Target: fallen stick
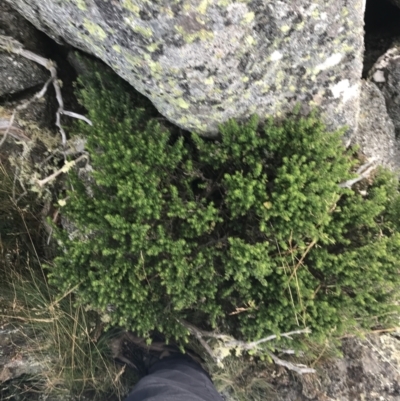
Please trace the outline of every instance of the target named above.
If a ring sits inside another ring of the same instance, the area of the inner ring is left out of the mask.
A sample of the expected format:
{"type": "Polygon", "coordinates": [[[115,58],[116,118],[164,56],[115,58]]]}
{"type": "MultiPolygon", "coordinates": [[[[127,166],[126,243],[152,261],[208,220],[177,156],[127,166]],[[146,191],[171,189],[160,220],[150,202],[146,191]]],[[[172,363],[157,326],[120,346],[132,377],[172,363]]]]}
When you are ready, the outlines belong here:
{"type": "MultiPolygon", "coordinates": [[[[51,60],[45,58],[28,50],[24,49],[22,44],[10,37],[4,35],[0,35],[0,50],[8,51],[8,52],[16,54],[34,62],[44,67],[49,71],[51,76],[45,84],[40,92],[36,93],[33,97],[16,108],[15,112],[25,108],[34,101],[43,97],[47,90],[49,85],[52,84],[54,88],[59,107],[56,113],[56,125],[58,128],[61,136],[63,148],[65,146],[67,141],[66,134],[61,125],[61,115],[65,115],[82,120],[91,125],[93,124],[89,119],[82,115],[69,111],[64,110],[64,102],[62,96],[60,85],[57,78],[56,64],[51,60]]],[[[6,140],[8,132],[4,135],[1,144],[6,140]]],[[[10,127],[12,127],[14,120],[10,121],[10,127]]],[[[15,117],[14,112],[13,115],[15,117]]]]}

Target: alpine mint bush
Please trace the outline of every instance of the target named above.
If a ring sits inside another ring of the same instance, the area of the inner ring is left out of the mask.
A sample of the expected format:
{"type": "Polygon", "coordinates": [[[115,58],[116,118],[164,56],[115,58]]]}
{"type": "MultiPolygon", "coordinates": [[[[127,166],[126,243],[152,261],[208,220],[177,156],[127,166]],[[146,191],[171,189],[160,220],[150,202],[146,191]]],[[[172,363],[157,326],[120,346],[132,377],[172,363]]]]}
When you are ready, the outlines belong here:
{"type": "Polygon", "coordinates": [[[128,91],[124,84],[104,74],[98,73],[81,81],[80,98],[94,127],[80,124],[76,131],[85,136],[93,170],[89,183],[84,184],[74,173],[70,173],[68,199],[61,212],[76,226],[78,234],[70,235],[60,230],[58,234],[61,250],[51,271],[52,280],[63,290],[78,285],[78,293],[87,303],[104,310],[110,304],[116,306],[110,323],[133,329],[144,336],[155,329],[171,337],[185,339],[189,333],[179,322],[182,318],[203,327],[212,326],[246,340],[255,340],[273,333],[281,333],[309,326],[315,337],[323,338],[330,332],[340,333],[357,324],[372,325],[376,316],[390,317],[396,292],[400,287],[399,273],[400,235],[398,182],[393,174],[381,169],[371,182],[362,183],[367,194],[361,194],[357,185],[351,189],[341,188],[338,184],[353,177],[357,162],[352,151],[344,149],[341,139],[342,131],[329,133],[314,113],[303,119],[296,114],[280,123],[271,119],[260,125],[256,115],[243,125],[232,120],[220,127],[220,136],[216,139],[204,139],[195,134],[179,133],[177,129],[160,123],[154,110],[146,101],[128,91]]]}

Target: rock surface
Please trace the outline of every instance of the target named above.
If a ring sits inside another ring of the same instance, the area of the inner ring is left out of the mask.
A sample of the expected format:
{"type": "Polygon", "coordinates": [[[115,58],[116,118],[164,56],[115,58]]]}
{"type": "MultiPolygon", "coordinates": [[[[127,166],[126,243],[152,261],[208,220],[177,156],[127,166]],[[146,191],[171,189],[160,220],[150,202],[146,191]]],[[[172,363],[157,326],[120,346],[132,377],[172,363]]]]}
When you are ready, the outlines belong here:
{"type": "Polygon", "coordinates": [[[398,43],[389,49],[385,54],[380,57],[369,72],[368,77],[372,82],[374,82],[381,91],[385,99],[387,109],[388,113],[394,124],[395,128],[396,136],[400,137],[400,43],[398,43]]]}
{"type": "MultiPolygon", "coordinates": [[[[0,52],[0,97],[9,94],[13,94],[36,86],[44,83],[48,78],[48,72],[42,67],[31,61],[16,55],[0,52]]],[[[0,2],[0,34],[10,36],[23,43],[26,48],[32,51],[40,51],[42,41],[43,37],[29,22],[24,19],[6,3],[0,2]]]]}
{"type": "Polygon", "coordinates": [[[324,0],[298,0],[289,2],[272,0],[188,0],[166,1],[132,0],[111,1],[97,0],[73,0],[56,2],[52,0],[6,0],[18,11],[40,29],[102,59],[139,91],[150,98],[159,111],[171,121],[183,128],[201,133],[214,133],[218,124],[232,117],[245,118],[256,112],[263,117],[271,114],[284,116],[298,101],[302,104],[304,113],[314,106],[320,106],[329,128],[348,125],[352,131],[356,125],[359,108],[359,86],[362,69],[364,0],[340,0],[328,2],[324,0]]]}
{"type": "Polygon", "coordinates": [[[392,3],[393,4],[400,8],[400,0],[390,0],[392,3]]]}
{"type": "Polygon", "coordinates": [[[370,159],[375,158],[379,164],[394,170],[400,168],[400,151],[398,142],[395,136],[395,128],[393,122],[389,116],[386,108],[385,99],[383,95],[376,85],[372,82],[366,81],[362,81],[362,86],[360,104],[360,112],[358,129],[352,139],[353,143],[357,143],[364,154],[370,159]]]}
{"type": "Polygon", "coordinates": [[[17,329],[9,329],[0,329],[0,385],[5,382],[22,376],[23,375],[30,375],[34,376],[42,372],[47,367],[46,362],[50,363],[50,358],[42,358],[38,360],[37,355],[33,355],[30,351],[31,344],[28,343],[26,334],[17,329]]]}
{"type": "MultiPolygon", "coordinates": [[[[363,340],[352,338],[345,339],[342,344],[343,358],[327,361],[319,366],[315,375],[303,375],[295,380],[289,379],[286,384],[277,388],[279,393],[275,400],[280,401],[391,401],[400,401],[400,340],[394,336],[385,334],[386,335],[372,335],[363,340]]],[[[284,376],[280,380],[284,383],[284,376]]]]}

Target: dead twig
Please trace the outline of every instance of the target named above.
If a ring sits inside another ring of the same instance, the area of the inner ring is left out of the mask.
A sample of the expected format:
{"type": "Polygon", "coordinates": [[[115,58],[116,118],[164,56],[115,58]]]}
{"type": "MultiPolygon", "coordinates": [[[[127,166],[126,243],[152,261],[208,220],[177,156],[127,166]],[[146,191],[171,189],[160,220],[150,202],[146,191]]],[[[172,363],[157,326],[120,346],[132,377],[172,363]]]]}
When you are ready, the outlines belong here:
{"type": "Polygon", "coordinates": [[[14,122],[16,112],[15,109],[11,117],[8,125],[6,129],[3,137],[1,141],[0,142],[0,148],[6,140],[10,131],[11,128],[14,122]]]}
{"type": "MultiPolygon", "coordinates": [[[[217,339],[222,341],[221,348],[232,350],[242,350],[246,351],[255,350],[259,350],[259,345],[273,340],[279,337],[283,337],[291,339],[293,335],[312,333],[309,328],[302,329],[278,335],[272,335],[256,341],[248,342],[237,340],[230,336],[202,330],[187,322],[181,320],[180,323],[189,330],[190,333],[195,336],[215,362],[222,365],[223,356],[221,357],[217,356],[218,350],[218,345],[217,347],[217,351],[213,350],[204,338],[204,337],[217,339]]],[[[314,373],[315,370],[304,365],[296,364],[280,359],[272,353],[262,348],[262,353],[267,353],[276,364],[283,366],[300,374],[310,373],[314,373]]],[[[289,354],[294,354],[295,350],[284,350],[284,353],[289,354]]]]}
{"type": "Polygon", "coordinates": [[[86,159],[89,157],[85,154],[74,160],[65,162],[64,166],[60,169],[54,173],[44,179],[40,180],[37,180],[37,184],[41,187],[42,187],[59,176],[60,175],[69,171],[75,164],[84,159],[86,159]]]}
{"type": "Polygon", "coordinates": [[[356,174],[359,176],[355,178],[344,182],[339,184],[339,187],[346,188],[350,188],[355,184],[365,178],[368,178],[371,173],[376,167],[377,158],[372,158],[370,161],[364,164],[357,170],[356,174]]]}
{"type": "Polygon", "coordinates": [[[308,373],[316,373],[315,369],[311,368],[309,368],[305,365],[299,364],[296,365],[290,362],[279,358],[271,352],[267,351],[268,354],[274,362],[276,364],[285,367],[290,370],[294,371],[300,375],[308,373]]]}
{"type": "MultiPolygon", "coordinates": [[[[56,113],[56,125],[58,128],[61,135],[62,143],[63,147],[65,147],[67,142],[66,134],[61,125],[61,115],[65,115],[82,120],[92,125],[91,121],[84,116],[80,115],[80,114],[64,110],[64,105],[60,85],[57,76],[56,64],[51,60],[45,58],[28,50],[24,49],[22,44],[10,37],[4,35],[0,35],[0,50],[2,50],[19,55],[40,65],[47,69],[50,73],[51,77],[46,82],[41,91],[36,94],[26,102],[16,108],[14,112],[21,110],[34,101],[43,97],[47,90],[49,85],[52,84],[54,88],[59,107],[56,113]]],[[[7,136],[6,133],[1,141],[3,142],[7,136]]]]}

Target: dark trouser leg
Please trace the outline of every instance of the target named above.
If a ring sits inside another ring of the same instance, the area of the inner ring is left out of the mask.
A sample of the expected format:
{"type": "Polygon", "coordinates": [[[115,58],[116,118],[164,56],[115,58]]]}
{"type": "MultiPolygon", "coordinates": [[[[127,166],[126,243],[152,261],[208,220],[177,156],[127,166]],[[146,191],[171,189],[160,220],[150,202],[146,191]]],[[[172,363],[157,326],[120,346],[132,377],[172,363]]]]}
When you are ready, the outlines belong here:
{"type": "Polygon", "coordinates": [[[149,374],[141,379],[130,394],[125,401],[222,401],[222,398],[216,390],[211,381],[207,373],[195,362],[185,355],[178,355],[164,358],[158,362],[149,370],[149,374]]]}

